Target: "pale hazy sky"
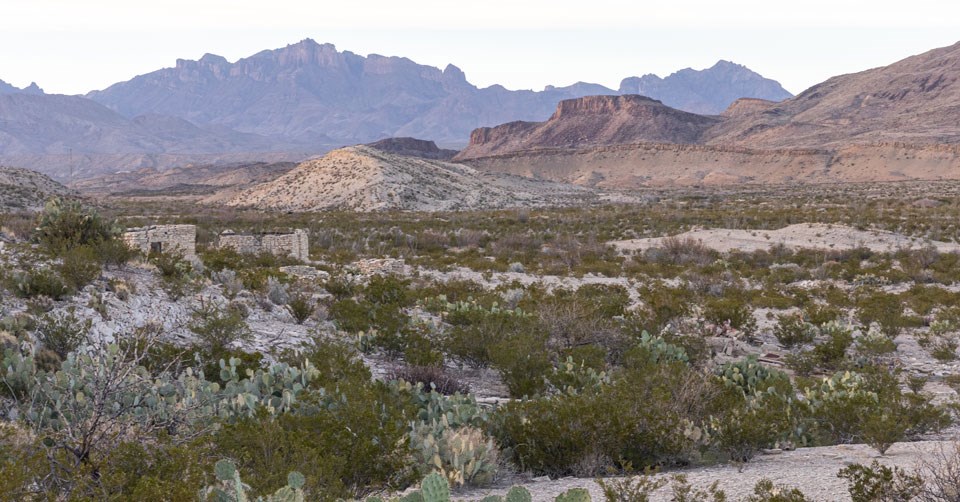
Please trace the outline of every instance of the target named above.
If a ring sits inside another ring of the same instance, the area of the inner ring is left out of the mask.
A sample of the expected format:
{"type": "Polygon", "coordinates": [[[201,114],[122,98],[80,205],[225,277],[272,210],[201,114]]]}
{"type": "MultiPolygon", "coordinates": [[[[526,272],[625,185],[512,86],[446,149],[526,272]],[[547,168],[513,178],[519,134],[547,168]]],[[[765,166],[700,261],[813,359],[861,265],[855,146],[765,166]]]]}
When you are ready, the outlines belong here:
{"type": "Polygon", "coordinates": [[[622,78],[646,73],[667,74],[684,67],[706,68],[720,59],[733,60],[780,82],[794,94],[828,77],[888,64],[904,57],[960,41],[960,3],[955,0],[868,1],[854,0],[807,0],[799,3],[771,0],[663,0],[655,3],[638,0],[545,1],[541,0],[355,0],[351,1],[261,0],[0,0],[0,79],[21,87],[35,81],[48,92],[73,94],[86,92],[173,64],[177,58],[197,59],[209,51],[233,60],[309,38],[363,55],[372,53],[407,57],[419,63],[442,67],[451,62],[464,70],[470,82],[482,86],[498,83],[512,89],[542,89],[546,84],[565,85],[581,80],[617,88],[622,78]]]}

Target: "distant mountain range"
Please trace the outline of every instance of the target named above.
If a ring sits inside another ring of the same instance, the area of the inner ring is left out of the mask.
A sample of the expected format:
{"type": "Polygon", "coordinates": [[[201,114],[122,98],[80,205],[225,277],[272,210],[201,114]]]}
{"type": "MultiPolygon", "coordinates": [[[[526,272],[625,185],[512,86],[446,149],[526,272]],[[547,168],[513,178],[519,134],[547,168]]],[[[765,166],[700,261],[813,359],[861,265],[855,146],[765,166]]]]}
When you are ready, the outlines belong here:
{"type": "MultiPolygon", "coordinates": [[[[365,57],[308,39],[284,48],[262,52],[231,64],[221,56],[206,55],[198,61],[177,60],[177,67],[159,70],[86,95],[127,117],[150,113],[170,114],[198,124],[220,125],[240,131],[311,144],[363,143],[387,137],[410,136],[431,139],[443,145],[463,145],[473,129],[516,120],[544,120],[561,100],[590,95],[619,93],[597,84],[578,83],[567,87],[548,87],[541,92],[508,90],[497,85],[481,89],[469,83],[461,70],[452,64],[443,69],[420,65],[406,58],[372,55],[365,57]]],[[[653,75],[624,80],[621,91],[641,86],[649,97],[664,100],[666,105],[701,113],[719,113],[739,97],[752,97],[778,101],[792,96],[777,83],[736,64],[721,62],[706,71],[684,70],[661,80],[653,75]]]]}
{"type": "Polygon", "coordinates": [[[125,169],[160,168],[218,159],[233,162],[242,157],[250,160],[277,161],[329,151],[334,148],[399,136],[426,138],[445,146],[463,147],[473,129],[518,120],[543,120],[550,116],[559,101],[596,94],[644,93],[678,109],[717,115],[738,97],[780,100],[790,96],[779,84],[738,65],[723,61],[704,71],[682,70],[663,79],[652,75],[624,79],[620,91],[582,82],[565,87],[549,86],[542,91],[510,90],[498,85],[482,88],[470,84],[461,70],[451,64],[442,70],[398,57],[362,56],[308,39],[280,49],[263,51],[233,63],[209,53],[197,61],[178,60],[175,67],[158,70],[83,96],[46,95],[35,83],[23,90],[0,81],[0,160],[41,170],[61,179],[73,170],[79,177],[125,169]]]}

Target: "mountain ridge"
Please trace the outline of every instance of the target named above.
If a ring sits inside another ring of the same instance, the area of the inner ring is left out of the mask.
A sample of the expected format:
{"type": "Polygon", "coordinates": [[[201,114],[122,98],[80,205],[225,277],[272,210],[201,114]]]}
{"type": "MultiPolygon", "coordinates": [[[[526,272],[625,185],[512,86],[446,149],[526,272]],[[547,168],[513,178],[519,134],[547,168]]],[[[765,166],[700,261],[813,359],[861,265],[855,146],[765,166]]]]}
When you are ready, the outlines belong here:
{"type": "MultiPolygon", "coordinates": [[[[582,81],[565,87],[546,86],[543,91],[509,90],[499,84],[481,88],[470,83],[462,70],[451,64],[442,69],[418,64],[408,58],[371,54],[365,57],[349,51],[337,51],[336,46],[307,39],[280,49],[262,51],[232,63],[219,56],[207,54],[195,61],[178,59],[174,68],[161,69],[86,95],[125,116],[161,111],[199,124],[216,123],[241,131],[302,141],[321,131],[331,139],[347,144],[366,143],[387,137],[408,136],[431,138],[442,146],[462,144],[474,128],[519,120],[544,120],[561,100],[597,94],[617,95],[619,91],[582,81]],[[250,103],[245,109],[228,109],[235,103],[250,103]],[[289,116],[275,116],[270,111],[287,110],[289,116]]],[[[731,79],[745,82],[766,81],[779,90],[773,94],[742,88],[735,97],[781,98],[786,92],[780,85],[736,64],[737,71],[727,71],[727,77],[740,70],[745,75],[731,79]]],[[[696,83],[700,95],[717,86],[709,77],[721,73],[708,68],[706,76],[696,83]]],[[[687,68],[684,75],[702,73],[687,68]]],[[[729,102],[714,110],[718,114],[729,102]]],[[[731,80],[724,88],[737,84],[731,80]]]]}

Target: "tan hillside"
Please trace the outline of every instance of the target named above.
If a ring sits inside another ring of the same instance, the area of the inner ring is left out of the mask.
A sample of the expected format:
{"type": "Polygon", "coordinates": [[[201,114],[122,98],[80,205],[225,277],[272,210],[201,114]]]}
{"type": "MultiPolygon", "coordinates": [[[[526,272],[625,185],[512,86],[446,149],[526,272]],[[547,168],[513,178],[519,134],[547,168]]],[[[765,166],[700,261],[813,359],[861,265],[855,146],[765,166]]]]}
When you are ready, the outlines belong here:
{"type": "Polygon", "coordinates": [[[226,201],[228,205],[290,211],[314,211],[328,209],[342,209],[358,211],[403,210],[426,211],[481,209],[571,203],[594,197],[592,192],[576,187],[500,174],[483,174],[468,166],[434,160],[390,154],[367,146],[356,146],[333,151],[321,158],[304,162],[290,172],[272,181],[255,186],[226,201]]]}
{"type": "Polygon", "coordinates": [[[960,145],[933,145],[923,146],[902,144],[852,145],[835,151],[815,149],[758,150],[732,146],[656,144],[647,143],[578,149],[543,149],[472,159],[469,164],[481,170],[514,174],[607,189],[626,189],[662,186],[722,186],[738,184],[817,183],[960,179],[960,145]]]}
{"type": "Polygon", "coordinates": [[[26,169],[0,166],[0,212],[25,210],[30,211],[41,209],[47,199],[57,196],[72,196],[76,193],[45,175],[37,172],[26,169]]]}
{"type": "Polygon", "coordinates": [[[759,148],[814,147],[838,146],[853,143],[897,142],[918,143],[960,143],[960,122],[957,118],[960,111],[960,47],[959,43],[905,59],[890,65],[857,73],[833,77],[775,106],[757,110],[752,113],[739,113],[708,131],[703,138],[710,144],[735,144],[759,148]]]}
{"type": "Polygon", "coordinates": [[[234,163],[219,165],[194,165],[163,170],[152,168],[145,168],[85,179],[72,183],[70,186],[85,194],[97,196],[118,196],[144,198],[155,197],[214,201],[231,198],[241,191],[257,184],[273,180],[293,169],[297,164],[291,162],[234,163]]]}

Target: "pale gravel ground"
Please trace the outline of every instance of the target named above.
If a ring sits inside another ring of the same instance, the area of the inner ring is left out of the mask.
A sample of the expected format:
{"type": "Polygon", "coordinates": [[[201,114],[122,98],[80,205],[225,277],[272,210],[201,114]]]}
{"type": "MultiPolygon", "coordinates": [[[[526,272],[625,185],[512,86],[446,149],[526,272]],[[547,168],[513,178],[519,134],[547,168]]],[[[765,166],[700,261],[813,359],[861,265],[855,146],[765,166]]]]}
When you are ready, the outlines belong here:
{"type": "MultiPolygon", "coordinates": [[[[777,484],[791,485],[801,489],[810,499],[820,502],[843,502],[850,501],[845,480],[837,477],[837,472],[845,466],[855,463],[870,465],[875,459],[888,466],[896,466],[909,470],[917,469],[921,461],[928,460],[939,451],[949,454],[953,453],[954,443],[950,441],[923,441],[908,443],[898,443],[891,447],[885,456],[878,456],[877,452],[866,445],[843,445],[827,447],[807,448],[771,455],[758,456],[739,473],[736,466],[726,465],[673,471],[656,475],[660,477],[669,477],[675,474],[685,474],[692,486],[704,488],[715,481],[719,481],[719,487],[725,491],[730,501],[740,501],[750,495],[756,482],[763,478],[769,478],[777,484]]],[[[557,495],[572,488],[582,487],[589,490],[594,501],[604,501],[600,487],[592,479],[572,478],[555,480],[529,481],[522,483],[531,493],[534,501],[553,501],[557,495]]],[[[494,489],[474,490],[456,494],[453,500],[476,500],[488,495],[503,495],[509,490],[508,486],[494,489]]],[[[667,502],[671,499],[669,486],[657,491],[651,498],[652,502],[667,502]]]]}
{"type": "MultiPolygon", "coordinates": [[[[692,238],[701,242],[707,247],[722,252],[737,250],[748,252],[768,249],[775,244],[782,244],[790,248],[841,250],[865,247],[877,252],[889,252],[904,248],[919,248],[929,243],[936,247],[939,252],[960,252],[960,244],[935,241],[928,241],[895,233],[876,230],[859,230],[843,225],[812,223],[801,223],[792,225],[776,230],[706,229],[693,230],[675,236],[681,238],[692,238]]],[[[609,242],[622,252],[638,251],[661,246],[665,238],[646,238],[609,242]]]]}

